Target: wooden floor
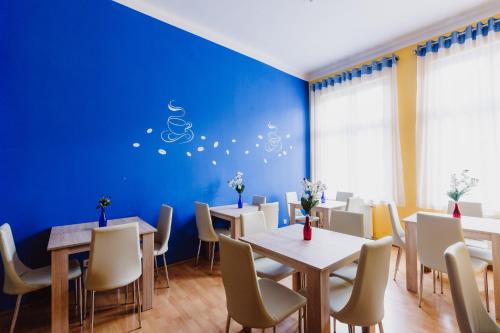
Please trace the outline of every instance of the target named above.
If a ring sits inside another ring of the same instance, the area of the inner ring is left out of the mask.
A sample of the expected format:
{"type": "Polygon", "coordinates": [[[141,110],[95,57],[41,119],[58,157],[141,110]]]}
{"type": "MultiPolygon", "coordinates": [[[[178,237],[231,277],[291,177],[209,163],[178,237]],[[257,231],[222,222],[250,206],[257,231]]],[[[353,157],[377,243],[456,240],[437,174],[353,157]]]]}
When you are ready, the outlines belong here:
{"type": "MultiPolygon", "coordinates": [[[[170,288],[165,288],[166,282],[160,270],[160,276],[156,278],[155,287],[154,309],[143,313],[142,322],[142,330],[135,330],[140,332],[224,332],[226,318],[225,297],[218,264],[214,266],[214,273],[210,275],[209,264],[205,261],[196,269],[191,262],[169,267],[170,279],[170,288]]],[[[417,295],[409,292],[405,289],[404,256],[402,259],[396,282],[392,280],[396,252],[392,251],[391,272],[386,293],[384,326],[385,332],[419,332],[458,332],[447,278],[444,279],[444,295],[439,294],[439,282],[437,294],[432,294],[432,274],[425,274],[424,299],[421,310],[419,309],[417,295]]],[[[137,327],[137,320],[132,306],[117,306],[117,294],[113,292],[105,294],[96,294],[96,315],[95,332],[131,332],[137,327]]],[[[30,304],[22,304],[16,332],[50,332],[50,308],[49,299],[30,304]]],[[[83,328],[78,324],[76,309],[71,308],[71,332],[90,332],[88,319],[83,328]]],[[[297,332],[297,316],[295,315],[278,326],[277,332],[297,332]]],[[[7,332],[12,312],[0,313],[0,332],[7,332]]],[[[241,326],[233,321],[231,325],[231,332],[241,332],[241,326]]],[[[347,332],[347,326],[339,323],[337,332],[347,332]]],[[[477,276],[479,289],[483,291],[482,275],[477,276]]],[[[490,310],[494,313],[494,301],[490,300],[490,310]]],[[[291,278],[282,282],[290,287],[291,278]]],[[[490,271],[489,281],[493,281],[490,271]]],[[[124,302],[123,292],[120,301],[124,302]]],[[[493,295],[491,286],[489,295],[493,295]]],[[[270,328],[266,332],[273,332],[270,328]]]]}

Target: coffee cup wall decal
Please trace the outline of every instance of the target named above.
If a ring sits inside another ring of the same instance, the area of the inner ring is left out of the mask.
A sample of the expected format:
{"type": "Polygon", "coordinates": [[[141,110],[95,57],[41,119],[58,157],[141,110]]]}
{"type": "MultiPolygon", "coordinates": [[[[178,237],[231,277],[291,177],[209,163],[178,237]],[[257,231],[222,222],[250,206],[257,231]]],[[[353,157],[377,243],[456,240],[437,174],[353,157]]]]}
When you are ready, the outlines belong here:
{"type": "Polygon", "coordinates": [[[175,114],[170,116],[169,116],[167,120],[167,129],[161,132],[161,138],[164,142],[169,143],[188,143],[194,139],[194,133],[192,129],[192,123],[185,120],[183,118],[185,115],[185,111],[183,107],[173,105],[174,100],[171,100],[168,105],[169,110],[175,114]]]}
{"type": "Polygon", "coordinates": [[[267,141],[265,145],[265,150],[270,153],[271,152],[276,152],[278,153],[282,151],[282,141],[281,137],[277,133],[277,127],[270,122],[268,124],[269,131],[267,135],[267,141]]]}

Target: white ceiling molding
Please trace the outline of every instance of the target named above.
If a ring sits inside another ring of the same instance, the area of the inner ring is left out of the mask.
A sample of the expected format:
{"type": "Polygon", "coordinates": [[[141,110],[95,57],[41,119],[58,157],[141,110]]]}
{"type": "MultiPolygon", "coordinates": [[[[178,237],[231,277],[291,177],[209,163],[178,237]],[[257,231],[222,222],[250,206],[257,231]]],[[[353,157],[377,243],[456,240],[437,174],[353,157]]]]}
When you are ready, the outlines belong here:
{"type": "Polygon", "coordinates": [[[153,6],[146,1],[128,0],[112,0],[123,5],[161,21],[191,33],[195,35],[208,40],[249,57],[264,63],[277,69],[307,81],[308,77],[307,73],[298,69],[288,65],[264,52],[256,50],[238,41],[213,31],[208,30],[204,27],[199,26],[193,22],[185,20],[164,10],[159,9],[157,6],[153,6]]]}
{"type": "Polygon", "coordinates": [[[371,48],[348,57],[342,60],[336,62],[330,65],[308,73],[307,79],[311,82],[344,69],[349,68],[396,51],[409,46],[435,37],[457,29],[463,26],[471,24],[477,21],[500,13],[500,1],[494,0],[476,8],[463,13],[463,14],[444,20],[438,24],[434,24],[425,28],[406,35],[391,42],[371,48]]]}

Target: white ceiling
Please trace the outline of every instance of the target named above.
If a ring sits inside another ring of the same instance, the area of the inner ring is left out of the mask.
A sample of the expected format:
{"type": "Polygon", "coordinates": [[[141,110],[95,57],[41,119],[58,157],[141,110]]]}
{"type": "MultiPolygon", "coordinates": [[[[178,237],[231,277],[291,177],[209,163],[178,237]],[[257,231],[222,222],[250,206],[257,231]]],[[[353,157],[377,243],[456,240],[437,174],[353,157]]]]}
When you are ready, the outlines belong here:
{"type": "Polygon", "coordinates": [[[500,0],[312,0],[114,0],[120,3],[163,21],[263,62],[298,77],[309,80],[396,50],[400,48],[451,30],[474,21],[500,12],[500,0]]]}

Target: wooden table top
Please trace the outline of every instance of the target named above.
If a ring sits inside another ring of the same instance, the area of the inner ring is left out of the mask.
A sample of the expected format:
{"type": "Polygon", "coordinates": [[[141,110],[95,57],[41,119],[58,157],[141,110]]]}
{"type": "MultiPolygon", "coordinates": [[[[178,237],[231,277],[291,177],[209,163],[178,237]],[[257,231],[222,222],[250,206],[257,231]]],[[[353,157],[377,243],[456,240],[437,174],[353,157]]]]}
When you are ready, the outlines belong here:
{"type": "Polygon", "coordinates": [[[313,228],[312,235],[312,239],[308,241],[303,240],[303,225],[293,225],[280,228],[275,231],[249,235],[239,239],[250,244],[255,251],[264,254],[272,254],[281,259],[286,263],[291,263],[295,262],[298,266],[305,266],[310,269],[319,270],[333,270],[342,267],[358,258],[362,245],[372,241],[367,239],[363,238],[335,232],[325,229],[313,228]]]}
{"type": "MultiPolygon", "coordinates": [[[[348,204],[347,203],[342,201],[328,200],[326,200],[325,203],[321,203],[321,202],[315,207],[313,209],[317,208],[330,209],[336,209],[344,207],[348,204]]],[[[292,201],[288,203],[294,206],[301,206],[301,202],[299,201],[292,201]]]]}
{"type": "MultiPolygon", "coordinates": [[[[91,230],[98,227],[98,221],[95,222],[91,222],[60,226],[52,227],[47,250],[50,251],[58,249],[90,244],[91,240],[91,230]]],[[[108,226],[119,225],[136,222],[139,224],[139,231],[140,235],[156,232],[156,229],[139,217],[135,216],[131,217],[108,220],[108,226]]]]}
{"type": "Polygon", "coordinates": [[[214,213],[220,217],[221,216],[225,216],[229,218],[239,218],[241,214],[258,211],[259,210],[259,206],[255,205],[250,205],[245,203],[242,209],[238,208],[236,204],[231,205],[215,206],[210,208],[210,213],[214,213]]]}
{"type": "MultiPolygon", "coordinates": [[[[500,234],[500,219],[489,218],[483,217],[477,217],[461,216],[462,229],[465,231],[477,232],[487,234],[500,234]]],[[[451,217],[451,215],[442,213],[419,212],[406,217],[403,220],[404,222],[415,223],[417,222],[417,213],[423,213],[431,215],[440,216],[451,217]]]]}

